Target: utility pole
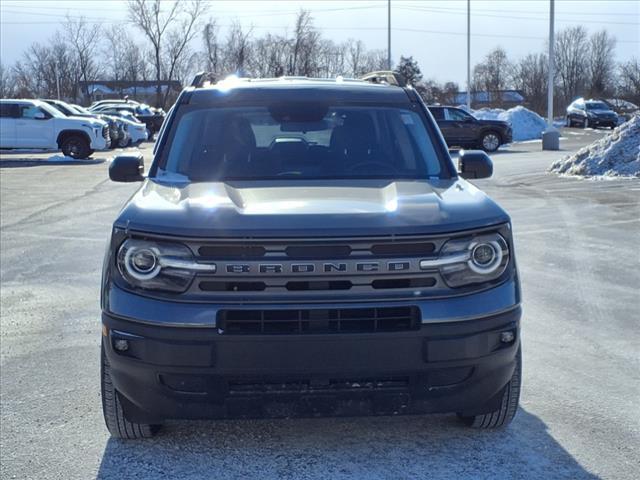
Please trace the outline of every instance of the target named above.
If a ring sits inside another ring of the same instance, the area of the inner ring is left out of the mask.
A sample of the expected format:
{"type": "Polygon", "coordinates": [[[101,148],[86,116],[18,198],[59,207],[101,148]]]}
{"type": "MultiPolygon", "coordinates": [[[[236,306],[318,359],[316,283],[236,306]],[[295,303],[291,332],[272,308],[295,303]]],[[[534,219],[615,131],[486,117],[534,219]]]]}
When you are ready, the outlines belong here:
{"type": "Polygon", "coordinates": [[[470,0],[467,0],[467,96],[466,100],[467,109],[471,111],[471,77],[470,54],[470,0]]]}
{"type": "Polygon", "coordinates": [[[387,56],[387,66],[388,70],[391,70],[391,0],[388,0],[388,35],[387,56]]]}
{"type": "Polygon", "coordinates": [[[549,50],[548,57],[549,55],[548,74],[548,117],[547,119],[549,127],[553,126],[553,89],[555,65],[554,52],[554,0],[550,0],[550,12],[549,35],[549,50]]]}
{"type": "Polygon", "coordinates": [[[60,94],[60,90],[59,71],[59,65],[57,59],[54,64],[55,69],[56,83],[57,95],[57,99],[59,100],[61,99],[60,94]]]}
{"type": "Polygon", "coordinates": [[[548,104],[547,127],[542,134],[542,150],[559,150],[560,132],[553,126],[553,102],[554,72],[555,68],[554,61],[554,0],[550,0],[549,35],[548,68],[548,104]]]}

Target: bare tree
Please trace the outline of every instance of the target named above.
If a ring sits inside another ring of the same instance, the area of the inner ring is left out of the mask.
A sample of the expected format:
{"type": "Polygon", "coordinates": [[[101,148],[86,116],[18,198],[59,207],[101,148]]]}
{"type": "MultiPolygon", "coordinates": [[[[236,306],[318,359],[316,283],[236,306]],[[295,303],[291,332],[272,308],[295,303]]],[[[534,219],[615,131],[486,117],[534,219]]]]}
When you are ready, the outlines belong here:
{"type": "Polygon", "coordinates": [[[588,68],[589,85],[588,87],[589,95],[593,97],[607,96],[613,92],[615,85],[615,66],[614,55],[616,42],[615,38],[604,29],[591,35],[589,43],[588,68]]]}
{"type": "Polygon", "coordinates": [[[290,47],[290,41],[285,37],[277,35],[268,34],[263,37],[255,40],[252,48],[254,52],[250,60],[250,70],[252,74],[258,77],[278,77],[284,74],[290,47]]]}
{"type": "Polygon", "coordinates": [[[219,74],[221,59],[221,48],[218,37],[218,27],[215,20],[210,19],[204,26],[202,32],[202,38],[205,50],[204,52],[206,60],[206,65],[205,67],[207,71],[219,74]]]}
{"type": "Polygon", "coordinates": [[[482,90],[488,92],[489,100],[499,106],[502,102],[502,96],[500,91],[510,87],[510,80],[512,76],[513,67],[507,56],[506,51],[501,47],[497,47],[487,54],[482,62],[478,64],[474,67],[473,80],[475,86],[475,90],[482,90]]]}
{"type": "Polygon", "coordinates": [[[68,16],[63,25],[67,40],[73,49],[79,69],[79,76],[85,85],[85,90],[83,93],[89,97],[88,82],[97,78],[99,70],[99,67],[94,60],[95,56],[95,52],[98,48],[97,41],[101,35],[101,29],[99,25],[89,25],[83,17],[75,20],[68,16]]]}
{"type": "MultiPolygon", "coordinates": [[[[182,16],[177,27],[169,32],[166,38],[165,62],[164,69],[166,79],[170,82],[175,78],[176,69],[180,66],[183,71],[186,65],[180,65],[186,58],[190,56],[188,46],[191,41],[197,34],[197,29],[196,25],[200,15],[204,12],[206,4],[201,0],[192,0],[182,16]]],[[[162,100],[162,106],[165,106],[170,91],[170,87],[166,87],[162,100]]]]}
{"type": "Polygon", "coordinates": [[[619,84],[618,89],[619,95],[625,99],[640,105],[640,61],[635,57],[619,66],[619,84]]]}
{"type": "Polygon", "coordinates": [[[365,73],[364,66],[365,45],[361,40],[357,40],[349,39],[347,42],[347,62],[348,74],[354,78],[357,78],[361,76],[365,73]]]}
{"type": "Polygon", "coordinates": [[[15,80],[13,71],[5,67],[5,65],[0,62],[0,98],[11,98],[15,96],[16,90],[15,80]]]}
{"type": "Polygon", "coordinates": [[[245,69],[250,64],[251,46],[251,36],[253,28],[249,28],[246,32],[239,22],[234,22],[231,26],[228,33],[225,45],[225,52],[224,73],[230,74],[235,73],[243,76],[248,73],[245,69]]]}
{"type": "Polygon", "coordinates": [[[587,56],[589,47],[587,33],[584,27],[580,26],[576,26],[567,28],[559,32],[556,38],[554,52],[555,50],[555,62],[556,72],[559,83],[561,94],[565,104],[570,103],[582,90],[586,79],[587,63],[587,56]]]}
{"type": "Polygon", "coordinates": [[[548,67],[548,56],[542,53],[532,53],[521,59],[514,67],[513,80],[514,86],[524,94],[531,109],[539,113],[543,113],[547,105],[548,67]]]}
{"type": "Polygon", "coordinates": [[[313,25],[313,19],[309,11],[304,10],[300,10],[295,20],[294,33],[288,71],[288,75],[313,75],[315,56],[317,52],[317,48],[320,37],[319,33],[313,25]]]}
{"type": "Polygon", "coordinates": [[[152,47],[155,71],[156,85],[156,106],[161,106],[162,96],[161,90],[162,72],[162,57],[165,35],[170,26],[176,21],[182,11],[184,4],[177,1],[170,4],[170,8],[163,13],[161,0],[129,0],[128,9],[131,21],[141,30],[151,43],[152,47]]]}

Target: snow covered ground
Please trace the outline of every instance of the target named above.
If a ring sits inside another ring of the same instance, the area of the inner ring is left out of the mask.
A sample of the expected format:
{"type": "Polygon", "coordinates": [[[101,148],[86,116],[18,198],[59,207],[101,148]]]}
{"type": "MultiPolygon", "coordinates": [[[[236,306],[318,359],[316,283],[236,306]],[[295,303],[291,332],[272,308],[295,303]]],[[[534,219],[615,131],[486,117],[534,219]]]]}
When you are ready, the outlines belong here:
{"type": "Polygon", "coordinates": [[[601,139],[580,149],[575,153],[558,160],[551,165],[549,171],[566,175],[600,178],[615,177],[640,177],[640,114],[636,114],[631,120],[619,126],[609,134],[601,139]]]}

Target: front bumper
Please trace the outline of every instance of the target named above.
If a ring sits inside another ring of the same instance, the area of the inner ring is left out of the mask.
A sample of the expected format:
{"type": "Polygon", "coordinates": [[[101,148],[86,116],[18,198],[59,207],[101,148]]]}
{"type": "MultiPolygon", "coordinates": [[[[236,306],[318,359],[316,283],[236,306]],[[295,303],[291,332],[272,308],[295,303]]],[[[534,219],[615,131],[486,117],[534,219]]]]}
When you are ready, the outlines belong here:
{"type": "Polygon", "coordinates": [[[590,125],[595,127],[600,126],[611,127],[615,127],[617,124],[617,118],[597,117],[589,117],[589,121],[590,125]]]}
{"type": "Polygon", "coordinates": [[[114,385],[119,393],[127,419],[145,423],[159,423],[166,419],[305,416],[321,414],[341,415],[440,412],[459,412],[469,415],[489,412],[499,407],[500,395],[513,373],[520,341],[520,306],[499,313],[460,321],[423,323],[418,330],[381,333],[357,333],[290,335],[223,335],[214,327],[203,328],[151,325],[103,313],[103,341],[114,385]],[[116,340],[127,340],[128,349],[124,352],[113,349],[116,340]],[[514,333],[514,340],[501,342],[501,332],[514,333]]]}
{"type": "Polygon", "coordinates": [[[109,148],[110,144],[110,139],[107,139],[100,135],[101,134],[95,135],[94,133],[94,136],[91,142],[90,146],[92,150],[105,150],[109,148]]]}

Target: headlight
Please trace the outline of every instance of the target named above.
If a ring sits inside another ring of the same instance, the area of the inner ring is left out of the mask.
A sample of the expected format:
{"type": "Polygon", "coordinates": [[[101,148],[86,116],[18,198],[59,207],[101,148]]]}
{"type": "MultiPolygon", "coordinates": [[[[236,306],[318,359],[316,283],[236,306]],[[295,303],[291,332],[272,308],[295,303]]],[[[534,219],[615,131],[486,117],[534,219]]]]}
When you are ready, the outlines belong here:
{"type": "Polygon", "coordinates": [[[422,260],[420,264],[421,268],[427,270],[437,268],[448,286],[454,288],[472,284],[483,283],[497,279],[503,274],[509,262],[509,249],[506,240],[498,233],[484,234],[466,238],[450,240],[443,246],[437,259],[422,260]]]}
{"type": "Polygon", "coordinates": [[[176,292],[183,292],[187,289],[196,273],[201,272],[215,273],[216,265],[195,262],[191,251],[185,246],[180,244],[129,239],[123,243],[118,252],[117,259],[118,270],[125,281],[132,286],[146,289],[176,292]]]}

